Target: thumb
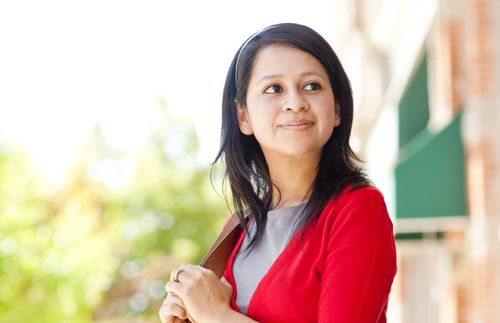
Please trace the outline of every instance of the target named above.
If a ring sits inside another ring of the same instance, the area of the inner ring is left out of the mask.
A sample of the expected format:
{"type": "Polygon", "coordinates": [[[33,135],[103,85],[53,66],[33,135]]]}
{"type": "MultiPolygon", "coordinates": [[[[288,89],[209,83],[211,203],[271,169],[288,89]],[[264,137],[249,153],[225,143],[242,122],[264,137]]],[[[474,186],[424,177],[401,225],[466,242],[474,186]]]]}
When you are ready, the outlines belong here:
{"type": "Polygon", "coordinates": [[[228,280],[223,276],[222,275],[221,279],[220,279],[223,284],[229,287],[233,287],[232,286],[228,280]]]}

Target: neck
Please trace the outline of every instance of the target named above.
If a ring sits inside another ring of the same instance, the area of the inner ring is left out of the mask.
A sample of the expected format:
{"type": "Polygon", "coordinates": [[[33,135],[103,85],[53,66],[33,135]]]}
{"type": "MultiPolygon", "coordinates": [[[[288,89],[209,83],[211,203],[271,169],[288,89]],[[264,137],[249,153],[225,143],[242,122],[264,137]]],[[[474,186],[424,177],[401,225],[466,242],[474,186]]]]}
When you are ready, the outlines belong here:
{"type": "Polygon", "coordinates": [[[307,201],[309,190],[316,176],[319,157],[314,156],[309,157],[293,158],[276,158],[272,160],[267,160],[271,177],[271,180],[274,185],[273,190],[273,199],[272,208],[281,208],[301,204],[307,201]]]}

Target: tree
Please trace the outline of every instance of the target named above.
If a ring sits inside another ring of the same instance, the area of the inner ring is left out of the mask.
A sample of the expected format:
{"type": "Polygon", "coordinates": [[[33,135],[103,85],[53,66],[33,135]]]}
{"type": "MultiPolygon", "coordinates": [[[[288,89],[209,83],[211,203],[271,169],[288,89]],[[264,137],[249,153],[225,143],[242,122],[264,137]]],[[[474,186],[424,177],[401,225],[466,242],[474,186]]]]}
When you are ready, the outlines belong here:
{"type": "Polygon", "coordinates": [[[181,262],[197,263],[208,249],[226,216],[223,200],[214,191],[210,182],[209,167],[196,163],[197,140],[191,124],[186,120],[174,118],[163,103],[164,120],[151,132],[151,140],[140,149],[131,153],[111,149],[96,127],[80,154],[63,187],[55,191],[47,191],[40,177],[31,165],[29,156],[18,147],[4,145],[0,152],[0,281],[0,322],[25,322],[32,319],[38,322],[148,322],[157,322],[157,311],[164,294],[163,284],[168,280],[171,268],[181,262]]]}

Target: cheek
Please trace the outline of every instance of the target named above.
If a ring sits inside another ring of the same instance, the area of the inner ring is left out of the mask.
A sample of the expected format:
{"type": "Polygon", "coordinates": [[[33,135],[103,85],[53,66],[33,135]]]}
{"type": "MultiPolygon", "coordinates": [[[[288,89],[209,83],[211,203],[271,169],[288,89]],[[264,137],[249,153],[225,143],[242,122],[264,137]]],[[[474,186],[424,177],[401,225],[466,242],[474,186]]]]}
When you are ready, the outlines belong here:
{"type": "Polygon", "coordinates": [[[273,129],[272,122],[263,114],[261,114],[253,119],[252,122],[252,129],[256,138],[260,141],[272,135],[273,129]]]}
{"type": "Polygon", "coordinates": [[[335,112],[330,109],[326,110],[326,109],[319,115],[318,119],[320,123],[321,127],[322,137],[327,140],[330,138],[334,130],[335,126],[336,115],[335,112]]]}
{"type": "Polygon", "coordinates": [[[270,107],[264,106],[262,105],[258,107],[260,108],[256,108],[249,111],[249,116],[252,126],[255,130],[268,131],[272,127],[274,122],[276,118],[277,113],[270,107]]]}
{"type": "Polygon", "coordinates": [[[329,116],[327,118],[325,115],[325,120],[324,118],[321,122],[322,126],[321,125],[322,131],[322,137],[324,137],[327,139],[329,139],[333,133],[335,128],[335,126],[334,121],[336,119],[329,116]]]}
{"type": "Polygon", "coordinates": [[[321,121],[325,126],[326,127],[332,127],[332,129],[333,129],[337,116],[333,108],[327,108],[329,109],[325,109],[319,112],[319,118],[321,121]]]}

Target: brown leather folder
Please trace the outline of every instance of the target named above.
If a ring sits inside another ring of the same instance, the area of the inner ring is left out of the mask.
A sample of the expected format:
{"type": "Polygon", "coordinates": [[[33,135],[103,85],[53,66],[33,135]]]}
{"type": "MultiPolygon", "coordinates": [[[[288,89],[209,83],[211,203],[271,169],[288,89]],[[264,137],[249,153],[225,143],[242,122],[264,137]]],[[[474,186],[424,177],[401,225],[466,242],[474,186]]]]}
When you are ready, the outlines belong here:
{"type": "MultiPolygon", "coordinates": [[[[241,233],[240,221],[237,215],[233,214],[231,216],[225,225],[222,231],[200,264],[203,267],[212,270],[216,274],[218,278],[222,278],[226,263],[241,233]]],[[[184,322],[190,323],[189,319],[184,322]]]]}
{"type": "Polygon", "coordinates": [[[200,264],[203,267],[211,270],[216,273],[217,277],[221,278],[225,268],[226,263],[240,235],[242,229],[240,225],[240,220],[236,214],[232,214],[218,237],[200,264]]]}

